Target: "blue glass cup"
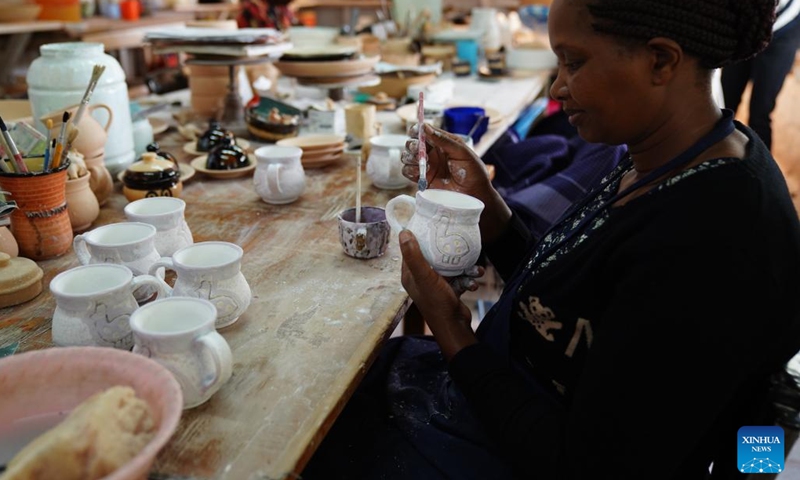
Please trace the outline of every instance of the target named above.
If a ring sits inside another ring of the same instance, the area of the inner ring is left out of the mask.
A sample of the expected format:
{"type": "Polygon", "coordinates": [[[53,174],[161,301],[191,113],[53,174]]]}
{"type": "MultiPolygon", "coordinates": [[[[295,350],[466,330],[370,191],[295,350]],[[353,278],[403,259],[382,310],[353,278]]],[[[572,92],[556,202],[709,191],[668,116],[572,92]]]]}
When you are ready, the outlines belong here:
{"type": "Polygon", "coordinates": [[[477,144],[488,129],[489,119],[484,109],[479,107],[452,107],[444,110],[442,121],[442,126],[445,131],[452,133],[466,135],[470,135],[474,143],[477,144]]]}

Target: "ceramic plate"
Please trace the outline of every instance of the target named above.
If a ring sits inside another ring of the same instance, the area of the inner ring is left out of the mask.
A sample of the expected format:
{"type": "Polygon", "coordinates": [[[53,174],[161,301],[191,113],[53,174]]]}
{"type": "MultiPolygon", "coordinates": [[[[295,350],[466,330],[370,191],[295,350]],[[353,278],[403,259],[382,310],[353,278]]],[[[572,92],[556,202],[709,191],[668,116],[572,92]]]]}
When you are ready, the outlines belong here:
{"type": "Polygon", "coordinates": [[[197,171],[213,178],[221,178],[219,179],[234,178],[248,176],[255,170],[257,161],[255,155],[249,153],[248,157],[250,160],[250,165],[246,167],[229,170],[215,170],[206,168],[206,163],[207,155],[203,155],[196,158],[191,161],[191,166],[197,171]]]}
{"type": "Polygon", "coordinates": [[[333,153],[321,155],[313,155],[309,156],[305,155],[301,158],[301,163],[304,168],[319,168],[324,167],[333,163],[339,160],[342,156],[342,152],[336,152],[338,153],[333,153]]]}
{"type": "MultiPolygon", "coordinates": [[[[187,142],[183,147],[183,151],[191,155],[204,155],[207,153],[196,150],[196,140],[191,142],[187,142]]],[[[249,152],[251,145],[249,141],[240,138],[236,138],[236,144],[246,151],[249,152]]]]}
{"type": "Polygon", "coordinates": [[[284,52],[281,57],[281,61],[338,61],[352,58],[357,53],[357,49],[351,46],[331,45],[326,46],[314,46],[293,48],[284,52]]]}
{"type": "Polygon", "coordinates": [[[330,61],[314,61],[292,62],[278,61],[273,64],[280,70],[283,75],[293,77],[349,77],[366,74],[372,72],[374,67],[381,58],[377,56],[352,59],[353,60],[330,61]]]}
{"type": "Polygon", "coordinates": [[[169,123],[162,118],[154,117],[149,117],[148,120],[153,130],[153,134],[156,135],[160,134],[166,131],[169,127],[169,123]]]}
{"type": "Polygon", "coordinates": [[[288,146],[294,146],[299,147],[305,151],[315,151],[330,149],[333,147],[344,144],[345,136],[341,135],[325,134],[314,134],[312,135],[306,135],[279,140],[275,145],[288,146]]]}
{"type": "MultiPolygon", "coordinates": [[[[184,163],[179,163],[180,180],[185,183],[195,176],[196,171],[191,165],[184,163]]],[[[124,169],[117,174],[117,179],[121,182],[123,181],[123,177],[125,173],[124,169]]]]}

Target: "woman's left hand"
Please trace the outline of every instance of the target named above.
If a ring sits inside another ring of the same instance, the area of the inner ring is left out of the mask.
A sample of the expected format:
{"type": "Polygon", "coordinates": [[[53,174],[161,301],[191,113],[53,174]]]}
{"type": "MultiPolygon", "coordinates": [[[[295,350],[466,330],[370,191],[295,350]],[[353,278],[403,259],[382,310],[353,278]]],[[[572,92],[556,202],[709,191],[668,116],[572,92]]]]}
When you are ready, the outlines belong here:
{"type": "MultiPolygon", "coordinates": [[[[471,326],[472,312],[459,298],[461,292],[455,291],[461,287],[472,290],[478,287],[472,280],[457,280],[451,283],[432,269],[422,253],[415,237],[409,230],[403,230],[399,235],[401,252],[403,256],[402,277],[402,285],[411,298],[439,344],[446,359],[450,360],[461,349],[477,342],[471,326]]],[[[477,274],[482,273],[479,269],[473,273],[477,274]]]]}

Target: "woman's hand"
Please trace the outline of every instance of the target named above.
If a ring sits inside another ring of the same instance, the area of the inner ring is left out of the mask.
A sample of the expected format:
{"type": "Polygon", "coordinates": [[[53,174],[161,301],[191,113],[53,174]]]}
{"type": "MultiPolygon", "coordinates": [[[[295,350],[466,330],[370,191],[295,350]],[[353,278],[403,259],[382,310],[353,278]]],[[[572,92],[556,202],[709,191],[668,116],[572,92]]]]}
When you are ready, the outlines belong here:
{"type": "MultiPolygon", "coordinates": [[[[455,191],[472,196],[482,201],[485,207],[480,224],[483,243],[488,244],[501,235],[511,218],[511,211],[490,182],[485,163],[460,138],[430,125],[424,123],[428,161],[428,170],[426,176],[430,188],[455,191]]],[[[410,137],[401,156],[404,176],[416,183],[419,178],[418,154],[419,150],[418,125],[413,125],[408,132],[410,137]]]]}
{"type": "MultiPolygon", "coordinates": [[[[402,277],[402,285],[413,301],[420,314],[429,327],[440,346],[445,357],[448,361],[461,349],[477,342],[471,326],[471,311],[459,298],[460,293],[454,290],[454,286],[432,269],[420,250],[417,240],[409,230],[403,230],[399,235],[401,252],[403,256],[402,277]]],[[[473,281],[456,281],[471,290],[477,289],[477,284],[473,281]]],[[[483,272],[479,269],[469,272],[476,275],[483,272]]]]}

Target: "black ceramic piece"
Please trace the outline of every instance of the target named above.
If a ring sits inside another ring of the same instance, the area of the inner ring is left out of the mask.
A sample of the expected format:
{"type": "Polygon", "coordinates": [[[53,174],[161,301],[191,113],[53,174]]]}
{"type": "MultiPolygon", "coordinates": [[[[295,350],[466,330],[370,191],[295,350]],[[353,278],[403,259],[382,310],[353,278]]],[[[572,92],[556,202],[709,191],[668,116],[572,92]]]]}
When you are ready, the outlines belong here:
{"type": "Polygon", "coordinates": [[[218,145],[221,140],[224,139],[229,132],[223,129],[218,121],[214,120],[209,120],[209,127],[198,139],[196,145],[197,152],[209,152],[218,145]]]}
{"type": "Polygon", "coordinates": [[[250,165],[250,161],[247,154],[242,148],[235,144],[235,139],[232,133],[228,133],[209,153],[206,162],[206,168],[210,170],[231,170],[246,167],[250,165]]]}
{"type": "Polygon", "coordinates": [[[146,146],[146,151],[156,153],[160,157],[165,159],[171,162],[176,165],[178,165],[177,159],[170,153],[165,150],[162,150],[157,142],[153,142],[146,146]]]}
{"type": "Polygon", "coordinates": [[[180,180],[180,172],[176,169],[170,169],[161,171],[150,171],[140,172],[127,170],[123,176],[123,181],[124,185],[131,189],[140,190],[168,189],[176,185],[180,180]]]}

